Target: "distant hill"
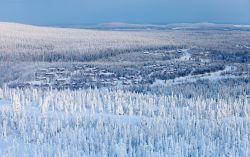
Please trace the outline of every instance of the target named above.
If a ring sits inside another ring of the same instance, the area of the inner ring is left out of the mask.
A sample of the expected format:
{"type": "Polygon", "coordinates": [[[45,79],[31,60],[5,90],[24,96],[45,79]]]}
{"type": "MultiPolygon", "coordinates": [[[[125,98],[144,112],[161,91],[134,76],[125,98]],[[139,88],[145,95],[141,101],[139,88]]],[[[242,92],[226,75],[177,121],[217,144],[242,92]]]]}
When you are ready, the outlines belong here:
{"type": "Polygon", "coordinates": [[[86,27],[90,28],[101,29],[107,29],[126,30],[134,30],[138,29],[155,30],[225,30],[223,31],[230,30],[235,30],[250,31],[250,25],[242,25],[224,24],[204,23],[183,23],[171,24],[163,25],[143,24],[134,24],[117,22],[113,22],[111,23],[101,23],[96,25],[88,26],[86,27]]]}
{"type": "Polygon", "coordinates": [[[152,49],[180,46],[196,46],[203,47],[207,49],[215,49],[222,51],[232,51],[238,47],[249,48],[249,40],[250,26],[246,25],[222,25],[206,23],[192,24],[150,25],[132,24],[120,23],[104,23],[75,30],[81,26],[73,26],[69,28],[43,27],[12,23],[0,23],[0,61],[84,61],[92,61],[96,59],[139,50],[152,49]],[[224,33],[213,32],[213,31],[208,32],[208,30],[224,31],[224,33]],[[245,30],[245,32],[235,31],[233,30],[245,30]],[[244,40],[238,41],[239,38],[244,40]]]}
{"type": "Polygon", "coordinates": [[[121,53],[124,51],[157,47],[161,47],[167,45],[173,45],[172,41],[161,39],[151,33],[146,32],[116,31],[112,31],[84,29],[62,28],[46,27],[42,27],[12,23],[0,23],[0,60],[6,60],[37,61],[45,61],[74,60],[80,61],[91,60],[100,57],[113,55],[117,53],[121,53]]]}

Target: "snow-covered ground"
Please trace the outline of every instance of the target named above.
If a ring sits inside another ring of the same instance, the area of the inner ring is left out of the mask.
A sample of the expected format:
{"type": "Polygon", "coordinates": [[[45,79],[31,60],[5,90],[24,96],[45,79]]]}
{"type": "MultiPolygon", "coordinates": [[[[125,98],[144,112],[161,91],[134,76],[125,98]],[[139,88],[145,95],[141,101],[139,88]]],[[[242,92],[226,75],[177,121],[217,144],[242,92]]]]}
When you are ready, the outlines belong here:
{"type": "Polygon", "coordinates": [[[8,105],[12,104],[11,100],[0,99],[0,106],[8,105]]]}
{"type": "Polygon", "coordinates": [[[188,51],[191,49],[183,49],[181,50],[183,54],[180,58],[175,59],[175,61],[189,61],[191,59],[191,55],[188,51]]]}

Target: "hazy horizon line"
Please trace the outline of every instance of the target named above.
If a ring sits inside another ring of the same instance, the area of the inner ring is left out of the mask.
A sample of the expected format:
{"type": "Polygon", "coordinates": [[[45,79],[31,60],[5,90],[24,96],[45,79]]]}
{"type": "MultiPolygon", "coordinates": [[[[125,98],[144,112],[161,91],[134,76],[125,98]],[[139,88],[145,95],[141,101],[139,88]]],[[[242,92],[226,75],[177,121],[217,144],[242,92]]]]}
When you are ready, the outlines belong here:
{"type": "Polygon", "coordinates": [[[8,23],[19,24],[35,26],[50,26],[54,27],[59,26],[59,27],[68,26],[96,26],[104,24],[124,24],[131,25],[136,25],[147,26],[145,25],[152,26],[165,26],[174,25],[191,24],[205,24],[222,25],[250,25],[250,23],[230,23],[208,22],[204,21],[198,22],[181,22],[163,23],[143,23],[137,22],[139,23],[130,22],[132,23],[128,22],[114,21],[113,22],[111,21],[96,23],[62,23],[44,24],[34,23],[26,22],[10,21],[0,20],[0,23],[8,23]]]}

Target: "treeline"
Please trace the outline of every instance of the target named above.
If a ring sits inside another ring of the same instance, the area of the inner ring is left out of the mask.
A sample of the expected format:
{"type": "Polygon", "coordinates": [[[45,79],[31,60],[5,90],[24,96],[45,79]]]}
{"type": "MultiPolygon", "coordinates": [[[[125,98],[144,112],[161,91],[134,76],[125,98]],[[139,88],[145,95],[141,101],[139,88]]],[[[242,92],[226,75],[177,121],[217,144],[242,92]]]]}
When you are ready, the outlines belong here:
{"type": "Polygon", "coordinates": [[[94,61],[98,59],[106,58],[115,56],[121,54],[125,54],[133,52],[142,52],[146,51],[163,50],[168,50],[181,49],[187,47],[185,46],[169,45],[167,46],[162,46],[156,47],[144,46],[135,48],[131,48],[129,47],[121,49],[113,48],[109,48],[105,50],[96,50],[96,52],[95,53],[92,49],[89,53],[83,53],[79,51],[71,51],[59,52],[49,51],[35,54],[31,53],[19,53],[10,55],[6,53],[0,53],[0,61],[23,61],[30,62],[34,61],[45,62],[73,62],[90,61],[94,61]]]}

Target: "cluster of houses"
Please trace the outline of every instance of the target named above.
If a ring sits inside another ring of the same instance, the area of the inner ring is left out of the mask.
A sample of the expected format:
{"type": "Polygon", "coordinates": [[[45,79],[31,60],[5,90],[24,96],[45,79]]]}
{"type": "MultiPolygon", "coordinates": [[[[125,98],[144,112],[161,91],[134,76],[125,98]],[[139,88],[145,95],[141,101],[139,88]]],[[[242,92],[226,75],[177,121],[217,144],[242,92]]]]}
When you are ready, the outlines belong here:
{"type": "Polygon", "coordinates": [[[40,69],[35,73],[35,80],[33,81],[18,84],[17,86],[20,87],[27,87],[29,86],[43,88],[52,88],[63,89],[68,88],[72,89],[89,88],[102,87],[117,86],[124,85],[139,84],[141,79],[140,77],[136,76],[127,75],[123,76],[118,76],[114,73],[108,71],[104,69],[99,68],[87,65],[77,65],[79,66],[69,67],[65,68],[65,67],[56,68],[40,69]]]}
{"type": "Polygon", "coordinates": [[[220,70],[221,66],[215,67],[209,66],[209,61],[205,60],[205,61],[196,60],[192,56],[187,60],[177,60],[175,59],[162,62],[152,62],[147,64],[130,67],[118,68],[115,70],[113,70],[99,66],[97,66],[86,64],[78,64],[73,66],[63,67],[54,67],[43,69],[38,70],[35,74],[35,80],[33,81],[18,84],[18,87],[22,87],[29,86],[43,88],[50,88],[63,89],[68,88],[72,89],[89,88],[93,88],[121,86],[126,86],[141,85],[153,83],[156,79],[165,80],[172,79],[183,76],[201,74],[205,72],[220,70]]]}

